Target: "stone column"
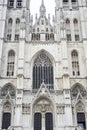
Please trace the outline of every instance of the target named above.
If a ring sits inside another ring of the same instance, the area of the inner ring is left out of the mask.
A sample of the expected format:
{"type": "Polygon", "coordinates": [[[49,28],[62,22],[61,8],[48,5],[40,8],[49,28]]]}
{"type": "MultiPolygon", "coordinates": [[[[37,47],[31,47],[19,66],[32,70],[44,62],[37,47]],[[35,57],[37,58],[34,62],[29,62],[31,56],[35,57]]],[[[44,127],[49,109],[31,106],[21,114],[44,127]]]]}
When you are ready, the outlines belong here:
{"type": "Polygon", "coordinates": [[[45,113],[42,113],[42,130],[45,130],[45,113]]]}

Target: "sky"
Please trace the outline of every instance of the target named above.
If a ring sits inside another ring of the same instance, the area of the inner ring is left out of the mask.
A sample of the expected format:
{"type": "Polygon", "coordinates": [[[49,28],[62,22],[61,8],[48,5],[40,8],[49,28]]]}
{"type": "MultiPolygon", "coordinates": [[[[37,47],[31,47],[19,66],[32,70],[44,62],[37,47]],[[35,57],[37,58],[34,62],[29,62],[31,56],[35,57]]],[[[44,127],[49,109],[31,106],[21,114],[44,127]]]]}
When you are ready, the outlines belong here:
{"type": "MultiPolygon", "coordinates": [[[[55,0],[44,0],[44,2],[46,9],[46,11],[47,17],[50,12],[51,16],[54,15],[55,13],[55,0]]],[[[31,14],[34,15],[34,18],[36,13],[39,15],[39,10],[42,0],[30,0],[30,6],[31,14]]],[[[51,17],[51,18],[52,18],[53,17],[51,17]]]]}

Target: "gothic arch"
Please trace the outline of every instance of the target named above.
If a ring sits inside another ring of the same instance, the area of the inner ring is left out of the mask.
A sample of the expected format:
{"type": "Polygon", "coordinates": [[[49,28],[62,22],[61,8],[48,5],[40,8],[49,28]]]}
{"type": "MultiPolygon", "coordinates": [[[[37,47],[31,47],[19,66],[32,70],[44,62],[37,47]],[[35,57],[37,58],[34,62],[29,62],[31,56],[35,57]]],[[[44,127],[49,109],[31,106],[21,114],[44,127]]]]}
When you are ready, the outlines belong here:
{"type": "Polygon", "coordinates": [[[85,86],[83,86],[79,83],[77,83],[73,85],[71,89],[71,95],[72,99],[74,99],[78,101],[79,101],[79,98],[82,102],[83,96],[85,99],[86,95],[86,89],[83,87],[85,86]]]}
{"type": "Polygon", "coordinates": [[[82,100],[78,100],[75,104],[76,113],[77,112],[85,112],[85,104],[82,100]]]}
{"type": "Polygon", "coordinates": [[[75,104],[75,114],[76,118],[75,116],[77,124],[78,126],[82,126],[80,127],[86,129],[86,114],[85,107],[86,109],[84,102],[80,100],[75,104]]]}
{"type": "Polygon", "coordinates": [[[16,94],[16,90],[14,85],[10,83],[5,84],[2,88],[1,87],[0,94],[1,98],[4,99],[4,98],[8,100],[13,99],[15,99],[16,94]]]}
{"type": "Polygon", "coordinates": [[[49,90],[50,89],[47,89],[46,85],[43,83],[42,83],[39,90],[38,91],[35,97],[32,102],[32,109],[36,103],[37,104],[40,100],[44,99],[47,100],[52,106],[54,111],[55,102],[54,104],[53,98],[52,100],[49,90]]]}
{"type": "Polygon", "coordinates": [[[31,59],[31,64],[33,65],[35,60],[39,54],[41,54],[43,52],[48,56],[54,66],[55,61],[55,57],[54,59],[53,55],[49,54],[51,53],[43,49],[42,49],[40,50],[33,55],[31,59]]]}
{"type": "Polygon", "coordinates": [[[82,88],[86,91],[85,87],[81,84],[78,82],[76,83],[71,87],[71,91],[77,86],[81,87],[82,88]]]}
{"type": "MultiPolygon", "coordinates": [[[[32,108],[34,113],[36,110],[35,111],[33,110],[37,108],[35,106],[39,104],[40,106],[41,104],[41,107],[45,107],[45,105],[49,105],[50,107],[49,111],[51,112],[55,109],[53,108],[54,106],[52,101],[50,101],[52,100],[47,97],[45,96],[41,96],[35,100],[32,106],[34,107],[32,108]]],[[[42,111],[43,113],[42,108],[40,108],[39,110],[41,113],[42,111]]],[[[48,110],[43,110],[46,111],[48,110]]],[[[44,109],[45,109],[46,108],[44,108],[44,109]]]]}
{"type": "Polygon", "coordinates": [[[32,106],[31,110],[32,108],[32,125],[35,125],[33,124],[34,122],[35,114],[38,114],[38,112],[41,116],[41,118],[45,118],[46,119],[45,115],[46,117],[46,113],[47,115],[48,113],[52,115],[53,119],[53,123],[52,121],[53,125],[54,128],[55,123],[55,108],[53,107],[55,107],[54,103],[50,97],[48,91],[47,94],[44,95],[42,91],[42,95],[40,91],[39,92],[35,99],[33,101],[32,106]]]}
{"type": "Polygon", "coordinates": [[[77,49],[73,49],[71,52],[71,56],[74,51],[78,54],[79,57],[79,53],[77,49]]]}
{"type": "Polygon", "coordinates": [[[51,55],[49,58],[49,56],[47,52],[43,50],[39,52],[38,52],[33,59],[32,70],[32,74],[31,72],[32,76],[30,77],[34,77],[32,79],[32,87],[34,90],[40,88],[40,85],[42,84],[43,80],[49,89],[54,89],[54,69],[55,71],[54,66],[53,62],[54,63],[53,61],[55,60],[52,61],[53,58],[51,55]],[[51,57],[52,57],[51,59],[50,57],[51,57]]]}
{"type": "Polygon", "coordinates": [[[10,85],[11,86],[15,89],[16,89],[15,85],[9,82],[5,83],[2,87],[2,88],[10,85]]]}

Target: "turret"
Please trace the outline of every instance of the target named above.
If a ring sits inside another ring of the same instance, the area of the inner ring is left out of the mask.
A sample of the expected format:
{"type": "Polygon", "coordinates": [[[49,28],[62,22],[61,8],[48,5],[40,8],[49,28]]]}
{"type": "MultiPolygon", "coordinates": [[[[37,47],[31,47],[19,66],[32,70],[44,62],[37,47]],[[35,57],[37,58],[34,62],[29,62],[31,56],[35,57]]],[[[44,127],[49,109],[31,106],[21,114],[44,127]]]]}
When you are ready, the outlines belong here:
{"type": "Polygon", "coordinates": [[[40,8],[40,16],[45,16],[46,14],[46,9],[44,3],[44,1],[42,0],[42,2],[40,8]]]}

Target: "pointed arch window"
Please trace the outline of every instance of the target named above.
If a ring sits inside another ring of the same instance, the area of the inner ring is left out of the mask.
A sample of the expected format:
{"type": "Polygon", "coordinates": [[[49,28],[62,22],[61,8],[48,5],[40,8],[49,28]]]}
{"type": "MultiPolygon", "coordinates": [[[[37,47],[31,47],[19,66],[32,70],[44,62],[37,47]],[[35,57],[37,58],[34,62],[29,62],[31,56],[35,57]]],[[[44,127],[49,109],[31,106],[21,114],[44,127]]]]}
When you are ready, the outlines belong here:
{"type": "Polygon", "coordinates": [[[78,55],[77,51],[74,50],[71,54],[72,60],[72,72],[73,76],[79,76],[80,75],[79,64],[78,55]]]}
{"type": "Polygon", "coordinates": [[[48,33],[46,33],[45,36],[46,41],[50,40],[50,34],[48,33]]]}
{"type": "Polygon", "coordinates": [[[76,19],[75,18],[73,22],[74,26],[74,29],[75,41],[79,41],[80,37],[79,39],[79,33],[78,20],[76,19]]]}
{"type": "Polygon", "coordinates": [[[51,62],[47,55],[43,52],[36,58],[36,59],[34,63],[33,70],[33,89],[37,89],[40,88],[41,83],[44,81],[44,82],[47,86],[47,88],[52,89],[53,89],[53,67],[51,62]]]}
{"type": "Polygon", "coordinates": [[[12,35],[12,26],[13,22],[12,18],[9,18],[8,20],[8,24],[7,27],[8,25],[7,30],[7,41],[11,41],[12,35]]]}
{"type": "Polygon", "coordinates": [[[20,25],[20,19],[18,18],[16,19],[15,32],[15,40],[18,41],[19,41],[19,37],[20,25]]]}
{"type": "Polygon", "coordinates": [[[66,19],[66,35],[67,41],[71,41],[71,33],[70,24],[70,20],[68,19],[66,19]]]}
{"type": "Polygon", "coordinates": [[[2,88],[0,94],[1,97],[4,98],[7,96],[10,96],[13,100],[15,98],[16,94],[16,92],[14,88],[11,84],[8,84],[2,88]]]}
{"type": "Polygon", "coordinates": [[[15,53],[12,49],[10,52],[9,50],[8,57],[7,70],[7,76],[13,76],[14,74],[14,69],[15,57],[15,53]]]}

